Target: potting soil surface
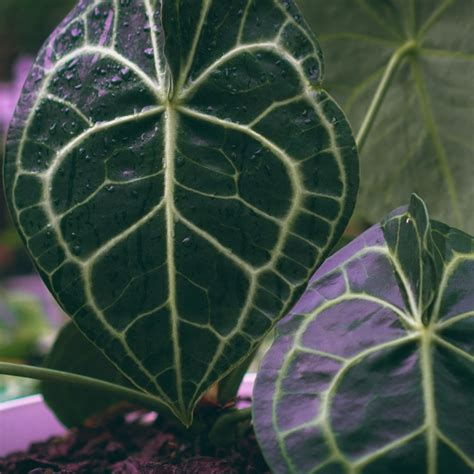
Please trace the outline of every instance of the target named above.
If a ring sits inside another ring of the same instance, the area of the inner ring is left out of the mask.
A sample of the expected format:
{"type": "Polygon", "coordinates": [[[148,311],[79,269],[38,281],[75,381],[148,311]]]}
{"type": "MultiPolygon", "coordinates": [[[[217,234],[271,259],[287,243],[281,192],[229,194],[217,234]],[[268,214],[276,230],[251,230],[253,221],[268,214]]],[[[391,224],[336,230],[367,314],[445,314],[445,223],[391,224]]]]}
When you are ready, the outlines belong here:
{"type": "Polygon", "coordinates": [[[0,458],[0,473],[5,474],[75,473],[152,474],[156,473],[169,474],[249,474],[260,473],[265,474],[270,472],[259,449],[251,426],[243,427],[243,432],[237,441],[226,447],[215,447],[209,441],[206,430],[199,435],[193,435],[178,426],[160,418],[143,412],[122,413],[71,431],[64,437],[33,444],[27,452],[13,454],[5,458],[0,458]]]}

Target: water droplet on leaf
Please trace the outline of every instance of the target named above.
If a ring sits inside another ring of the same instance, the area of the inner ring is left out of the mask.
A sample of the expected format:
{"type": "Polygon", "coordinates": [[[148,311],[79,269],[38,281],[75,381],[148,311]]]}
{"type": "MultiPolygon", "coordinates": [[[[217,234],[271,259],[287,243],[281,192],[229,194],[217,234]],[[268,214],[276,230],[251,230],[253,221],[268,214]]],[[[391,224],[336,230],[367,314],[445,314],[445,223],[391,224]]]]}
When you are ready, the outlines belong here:
{"type": "Polygon", "coordinates": [[[77,38],[81,36],[82,35],[82,31],[81,29],[77,27],[73,27],[71,31],[71,34],[73,38],[77,38]]]}

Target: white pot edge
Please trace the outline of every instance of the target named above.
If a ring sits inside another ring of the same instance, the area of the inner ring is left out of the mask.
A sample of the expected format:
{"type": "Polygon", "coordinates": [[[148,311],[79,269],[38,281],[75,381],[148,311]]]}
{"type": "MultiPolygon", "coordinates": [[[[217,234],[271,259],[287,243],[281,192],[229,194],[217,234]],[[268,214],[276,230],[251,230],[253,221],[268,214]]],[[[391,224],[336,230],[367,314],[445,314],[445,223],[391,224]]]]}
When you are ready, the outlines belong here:
{"type": "MultiPolygon", "coordinates": [[[[14,452],[27,450],[31,443],[43,441],[53,436],[61,436],[67,431],[45,404],[41,395],[34,395],[6,402],[0,403],[0,458],[8,455],[14,452]]],[[[256,377],[256,373],[250,373],[245,375],[241,388],[251,393],[256,377]]]]}
{"type": "Polygon", "coordinates": [[[31,443],[44,440],[54,436],[63,435],[66,430],[55,417],[45,404],[41,395],[35,395],[11,401],[0,404],[0,458],[13,452],[27,450],[31,443]]]}

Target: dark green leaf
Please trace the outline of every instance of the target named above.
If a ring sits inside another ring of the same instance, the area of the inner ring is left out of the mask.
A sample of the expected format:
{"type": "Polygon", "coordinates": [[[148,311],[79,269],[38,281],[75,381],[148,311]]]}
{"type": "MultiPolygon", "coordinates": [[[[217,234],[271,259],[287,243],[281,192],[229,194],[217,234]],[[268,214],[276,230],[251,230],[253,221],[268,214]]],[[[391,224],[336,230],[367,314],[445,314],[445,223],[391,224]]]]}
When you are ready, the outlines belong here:
{"type": "MultiPolygon", "coordinates": [[[[74,323],[69,322],[60,332],[44,364],[47,368],[79,374],[125,386],[131,386],[131,384],[95,346],[85,338],[83,334],[78,330],[74,323]]],[[[124,400],[103,392],[87,388],[78,388],[73,385],[54,382],[41,382],[41,390],[46,402],[61,422],[66,426],[70,427],[82,425],[85,420],[98,414],[124,400]]]]}
{"type": "Polygon", "coordinates": [[[414,43],[402,57],[361,156],[361,192],[356,213],[375,223],[392,209],[405,203],[407,195],[416,192],[426,200],[434,217],[474,234],[474,188],[473,129],[474,105],[472,79],[474,75],[474,22],[472,0],[339,0],[331,2],[324,0],[297,0],[308,22],[318,34],[327,64],[326,86],[343,107],[355,129],[359,130],[385,69],[391,58],[407,44],[414,43]]]}
{"type": "Polygon", "coordinates": [[[219,382],[217,389],[217,401],[220,405],[224,405],[236,398],[245,376],[254,361],[256,355],[256,351],[250,353],[246,359],[238,366],[233,369],[230,373],[219,382]]]}
{"type": "Polygon", "coordinates": [[[278,337],[265,358],[258,375],[254,395],[254,417],[258,439],[268,461],[276,473],[341,473],[360,474],[437,473],[470,474],[474,467],[474,300],[474,238],[436,221],[429,222],[423,202],[414,196],[409,208],[396,211],[381,225],[374,226],[325,262],[315,275],[300,301],[278,327],[278,337]],[[432,250],[440,271],[438,279],[425,276],[425,264],[432,250]]]}
{"type": "Polygon", "coordinates": [[[101,1],[83,0],[56,31],[40,53],[28,80],[10,129],[5,168],[5,188],[16,223],[46,283],[83,332],[139,387],[157,396],[188,424],[197,400],[213,384],[242,362],[300,295],[310,275],[340,236],[353,209],[358,181],[357,158],[351,130],[341,110],[320,86],[322,79],[321,52],[292,1],[266,0],[224,2],[215,0],[145,0],[101,1]]]}

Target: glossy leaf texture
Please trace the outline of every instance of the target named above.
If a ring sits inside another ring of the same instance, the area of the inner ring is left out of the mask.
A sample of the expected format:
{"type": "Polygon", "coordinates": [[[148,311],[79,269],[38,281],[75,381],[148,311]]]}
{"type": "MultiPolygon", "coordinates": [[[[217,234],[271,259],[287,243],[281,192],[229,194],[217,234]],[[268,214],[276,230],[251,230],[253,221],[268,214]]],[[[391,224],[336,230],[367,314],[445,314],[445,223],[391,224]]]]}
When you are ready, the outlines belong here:
{"type": "Polygon", "coordinates": [[[474,238],[438,222],[429,220],[423,202],[414,196],[409,208],[397,210],[380,225],[374,226],[325,262],[313,277],[306,291],[293,310],[277,327],[278,337],[265,358],[258,375],[254,392],[254,418],[258,439],[267,460],[275,473],[365,473],[471,473],[474,465],[474,388],[472,382],[474,375],[474,238]]]}
{"type": "Polygon", "coordinates": [[[47,285],[81,330],[138,386],[162,399],[185,422],[190,424],[192,409],[204,392],[241,362],[283,314],[293,305],[313,271],[340,236],[353,209],[358,182],[357,156],[350,127],[336,103],[320,88],[323,68],[320,50],[292,1],[266,0],[222,2],[215,0],[88,0],[82,1],[43,47],[26,84],[9,133],[5,169],[5,188],[16,223],[47,285]]]}
{"type": "Polygon", "coordinates": [[[356,213],[372,223],[378,222],[391,210],[405,203],[407,195],[416,192],[427,202],[433,217],[470,233],[474,233],[474,189],[472,181],[474,175],[473,134],[474,103],[471,79],[474,75],[474,19],[471,0],[386,0],[341,0],[330,2],[323,0],[297,0],[310,26],[316,31],[324,52],[327,66],[326,86],[346,112],[355,130],[359,130],[385,70],[393,56],[408,44],[412,44],[401,58],[377,117],[361,155],[361,190],[356,213]]]}

